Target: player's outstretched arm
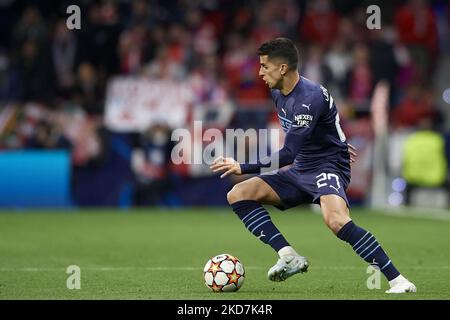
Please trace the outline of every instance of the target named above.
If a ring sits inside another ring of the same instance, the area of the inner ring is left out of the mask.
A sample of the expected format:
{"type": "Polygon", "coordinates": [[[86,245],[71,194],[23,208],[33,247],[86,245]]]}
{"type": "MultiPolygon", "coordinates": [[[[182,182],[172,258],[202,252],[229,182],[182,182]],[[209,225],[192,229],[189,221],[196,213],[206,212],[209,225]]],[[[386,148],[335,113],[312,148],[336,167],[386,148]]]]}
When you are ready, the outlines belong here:
{"type": "Polygon", "coordinates": [[[232,174],[241,175],[242,173],[240,164],[235,160],[232,158],[225,158],[221,156],[221,157],[216,158],[213,163],[210,167],[211,168],[213,172],[225,172],[219,177],[223,178],[230,174],[232,174]]]}

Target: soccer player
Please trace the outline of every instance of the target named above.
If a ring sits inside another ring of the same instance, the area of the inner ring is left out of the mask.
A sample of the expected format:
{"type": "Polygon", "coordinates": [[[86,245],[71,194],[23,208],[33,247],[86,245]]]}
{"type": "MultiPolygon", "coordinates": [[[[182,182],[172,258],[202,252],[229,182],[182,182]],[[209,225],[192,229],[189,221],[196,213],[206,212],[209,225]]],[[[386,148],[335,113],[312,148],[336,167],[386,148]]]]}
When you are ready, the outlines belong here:
{"type": "Polygon", "coordinates": [[[227,199],[233,210],[242,221],[247,229],[263,242],[271,246],[279,255],[278,261],[268,272],[269,279],[273,281],[283,281],[295,274],[307,271],[309,263],[306,258],[296,252],[273,223],[263,204],[273,205],[282,210],[288,209],[304,203],[320,204],[324,222],[338,238],[350,244],[355,252],[368,263],[378,266],[389,282],[390,288],[387,293],[416,292],[416,286],[401,275],[375,237],[370,233],[353,222],[349,214],[349,206],[345,191],[350,181],[350,163],[353,159],[354,152],[348,144],[339,123],[339,116],[333,98],[325,88],[299,75],[298,68],[298,51],[292,41],[286,38],[277,38],[261,45],[257,52],[260,59],[260,69],[259,74],[271,90],[271,94],[283,129],[286,133],[284,145],[280,150],[254,164],[248,163],[239,163],[232,158],[218,157],[210,167],[215,172],[223,172],[221,178],[231,174],[261,173],[262,168],[283,168],[272,172],[258,175],[235,185],[227,195],[227,199]]]}

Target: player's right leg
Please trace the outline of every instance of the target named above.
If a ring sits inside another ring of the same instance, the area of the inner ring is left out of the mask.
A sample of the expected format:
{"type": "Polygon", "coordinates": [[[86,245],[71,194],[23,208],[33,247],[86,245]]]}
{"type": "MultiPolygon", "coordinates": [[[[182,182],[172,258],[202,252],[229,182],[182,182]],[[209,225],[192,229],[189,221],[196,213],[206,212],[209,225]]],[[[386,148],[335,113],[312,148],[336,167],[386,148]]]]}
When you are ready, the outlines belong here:
{"type": "Polygon", "coordinates": [[[263,242],[271,246],[277,252],[289,244],[278,229],[274,225],[271,220],[269,214],[261,204],[266,204],[277,205],[281,204],[281,200],[274,190],[261,179],[256,176],[235,185],[227,195],[228,202],[249,231],[263,242]]]}
{"type": "Polygon", "coordinates": [[[414,284],[400,274],[390,259],[377,240],[374,235],[354,223],[350,217],[346,201],[341,196],[334,194],[325,194],[320,197],[321,208],[324,220],[327,225],[337,237],[351,245],[353,250],[363,259],[368,263],[377,265],[379,269],[386,277],[391,288],[386,293],[397,293],[416,292],[416,288],[414,284]]]}
{"type": "Polygon", "coordinates": [[[268,275],[269,279],[273,281],[282,281],[295,274],[306,271],[308,267],[308,263],[306,259],[298,254],[289,244],[281,233],[272,222],[268,213],[261,204],[279,205],[283,204],[279,196],[265,181],[258,177],[253,177],[234,186],[227,196],[228,202],[249,231],[264,243],[269,245],[278,253],[280,257],[275,265],[269,270],[268,275]]]}

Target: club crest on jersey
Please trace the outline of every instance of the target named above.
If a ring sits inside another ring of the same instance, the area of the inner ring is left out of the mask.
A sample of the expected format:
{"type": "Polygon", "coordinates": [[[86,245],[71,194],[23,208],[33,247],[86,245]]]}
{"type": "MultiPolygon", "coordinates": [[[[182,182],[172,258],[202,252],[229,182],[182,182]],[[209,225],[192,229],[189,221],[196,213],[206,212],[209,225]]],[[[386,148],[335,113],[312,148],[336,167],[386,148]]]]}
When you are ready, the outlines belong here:
{"type": "Polygon", "coordinates": [[[311,121],[313,120],[313,116],[308,114],[300,114],[294,116],[295,126],[298,127],[304,127],[309,128],[310,126],[311,121]]]}

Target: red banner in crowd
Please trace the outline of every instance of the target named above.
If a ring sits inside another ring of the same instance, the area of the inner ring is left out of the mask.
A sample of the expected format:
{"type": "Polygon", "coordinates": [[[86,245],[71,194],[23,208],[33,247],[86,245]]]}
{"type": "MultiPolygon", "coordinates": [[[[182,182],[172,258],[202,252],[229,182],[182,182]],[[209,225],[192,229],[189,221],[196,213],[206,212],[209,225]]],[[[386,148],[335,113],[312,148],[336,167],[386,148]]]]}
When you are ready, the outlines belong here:
{"type": "Polygon", "coordinates": [[[189,109],[189,105],[193,100],[193,96],[192,91],[188,84],[164,80],[154,80],[142,78],[138,78],[118,77],[113,79],[109,82],[106,95],[105,116],[105,122],[107,127],[112,130],[120,132],[127,132],[140,131],[144,130],[154,123],[161,122],[165,123],[174,128],[183,127],[187,120],[189,109]]]}

